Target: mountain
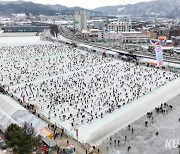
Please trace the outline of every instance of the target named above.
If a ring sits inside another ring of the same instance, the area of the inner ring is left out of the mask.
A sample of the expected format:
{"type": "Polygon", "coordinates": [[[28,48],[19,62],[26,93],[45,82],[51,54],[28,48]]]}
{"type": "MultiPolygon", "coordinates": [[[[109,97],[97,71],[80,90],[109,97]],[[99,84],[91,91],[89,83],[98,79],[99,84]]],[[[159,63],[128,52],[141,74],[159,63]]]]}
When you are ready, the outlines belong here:
{"type": "Polygon", "coordinates": [[[36,15],[42,14],[43,15],[56,15],[54,14],[59,13],[65,15],[70,15],[74,14],[74,11],[81,10],[86,10],[91,16],[104,15],[100,12],[97,12],[92,10],[88,10],[83,8],[77,7],[72,7],[70,8],[62,5],[56,4],[58,5],[44,5],[31,2],[24,2],[23,0],[19,0],[19,1],[0,1],[0,15],[3,14],[7,14],[8,11],[8,14],[24,13],[26,14],[30,13],[36,15]]]}
{"type": "Polygon", "coordinates": [[[180,5],[171,15],[172,17],[177,16],[175,17],[180,17],[180,5]]]}
{"type": "Polygon", "coordinates": [[[74,11],[83,10],[84,10],[89,14],[87,15],[94,16],[103,16],[103,13],[99,12],[101,11],[96,11],[85,9],[77,6],[75,7],[71,7],[67,9],[61,10],[61,14],[66,14],[70,15],[74,14],[74,11]]]}
{"type": "Polygon", "coordinates": [[[61,5],[58,4],[54,5],[46,5],[53,10],[59,11],[69,9],[68,7],[61,5]]]}
{"type": "Polygon", "coordinates": [[[118,9],[121,9],[125,7],[125,5],[119,5],[117,6],[109,6],[101,7],[93,9],[95,11],[99,11],[107,15],[117,15],[118,13],[118,9]]]}
{"type": "Polygon", "coordinates": [[[12,3],[16,4],[20,4],[24,2],[23,0],[18,0],[16,1],[0,1],[0,4],[4,4],[2,5],[12,3]]]}
{"type": "Polygon", "coordinates": [[[82,10],[86,10],[89,15],[92,16],[113,15],[120,15],[147,16],[174,17],[180,17],[180,0],[155,0],[147,2],[142,2],[134,4],[111,6],[100,7],[92,10],[88,10],[80,7],[67,7],[62,5],[56,4],[58,5],[44,5],[31,2],[26,2],[22,0],[17,0],[19,1],[0,1],[0,15],[6,14],[23,13],[27,14],[30,13],[36,15],[42,14],[43,15],[54,15],[58,13],[65,15],[71,15],[75,12],[73,11],[82,10]]]}
{"type": "Polygon", "coordinates": [[[113,6],[100,7],[100,8],[93,9],[93,11],[99,11],[105,14],[114,15],[125,15],[142,16],[156,16],[154,15],[161,16],[171,16],[180,17],[180,14],[177,12],[175,11],[178,11],[180,6],[180,0],[154,0],[156,1],[142,2],[134,4],[123,5],[113,6]]]}
{"type": "Polygon", "coordinates": [[[95,11],[82,8],[77,6],[75,7],[67,7],[62,5],[56,4],[58,5],[47,5],[52,9],[58,11],[59,11],[59,13],[63,14],[70,15],[74,14],[74,11],[83,10],[85,10],[89,15],[94,16],[101,16],[104,14],[98,11],[95,11]]]}
{"type": "Polygon", "coordinates": [[[39,4],[37,4],[30,2],[24,2],[20,3],[14,3],[0,4],[0,11],[3,12],[8,12],[12,14],[13,13],[24,13],[26,14],[31,13],[35,15],[41,14],[48,15],[52,15],[56,13],[57,11],[51,9],[47,6],[39,4]]]}

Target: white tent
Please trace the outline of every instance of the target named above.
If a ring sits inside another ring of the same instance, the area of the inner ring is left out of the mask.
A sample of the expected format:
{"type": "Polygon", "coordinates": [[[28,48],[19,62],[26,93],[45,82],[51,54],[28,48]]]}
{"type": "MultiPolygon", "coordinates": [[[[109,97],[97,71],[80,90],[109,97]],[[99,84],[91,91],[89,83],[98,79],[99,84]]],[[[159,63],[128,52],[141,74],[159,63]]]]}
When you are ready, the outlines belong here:
{"type": "Polygon", "coordinates": [[[0,130],[1,128],[2,132],[6,132],[5,131],[9,125],[13,123],[16,124],[18,123],[13,119],[10,117],[0,109],[0,130]]]}
{"type": "Polygon", "coordinates": [[[53,147],[56,146],[56,142],[51,139],[47,137],[42,137],[42,139],[49,147],[53,147]]]}
{"type": "Polygon", "coordinates": [[[8,115],[14,119],[15,119],[24,115],[28,114],[28,111],[20,105],[13,100],[7,96],[1,95],[0,100],[0,108],[8,115]]]}
{"type": "Polygon", "coordinates": [[[36,133],[41,134],[40,129],[41,129],[47,126],[47,124],[42,121],[42,120],[38,118],[34,115],[30,113],[29,112],[29,111],[16,102],[11,98],[5,95],[0,95],[0,129],[4,132],[10,124],[14,123],[20,125],[18,126],[23,126],[25,122],[28,123],[32,124],[32,125],[34,128],[36,133]]]}

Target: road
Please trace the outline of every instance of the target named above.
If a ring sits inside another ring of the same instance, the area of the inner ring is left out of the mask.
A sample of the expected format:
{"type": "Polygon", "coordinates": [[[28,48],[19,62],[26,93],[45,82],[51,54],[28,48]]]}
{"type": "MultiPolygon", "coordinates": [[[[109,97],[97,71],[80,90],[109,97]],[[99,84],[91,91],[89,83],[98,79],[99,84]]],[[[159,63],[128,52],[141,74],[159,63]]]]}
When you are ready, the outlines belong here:
{"type": "MultiPolygon", "coordinates": [[[[71,40],[77,44],[80,44],[78,43],[83,44],[81,43],[94,47],[103,49],[107,48],[106,49],[111,51],[112,50],[108,47],[102,45],[104,44],[100,44],[97,42],[85,42],[85,41],[78,38],[75,38],[72,33],[69,32],[70,35],[68,35],[68,31],[65,32],[64,28],[65,29],[64,27],[63,30],[61,32],[63,37],[67,38],[71,40]],[[67,34],[63,34],[63,32],[65,33],[67,34]]],[[[155,54],[151,54],[147,52],[142,52],[134,54],[138,57],[147,58],[154,59],[155,61],[156,57],[155,54]]],[[[180,58],[170,57],[172,56],[166,56],[164,55],[163,57],[165,62],[171,62],[175,63],[180,64],[180,58]]],[[[113,52],[115,50],[113,49],[118,50],[119,50],[120,53],[122,49],[121,50],[118,48],[112,48],[113,52]]],[[[128,50],[127,53],[129,53],[128,50]]],[[[125,50],[124,48],[123,50],[125,50]]]]}

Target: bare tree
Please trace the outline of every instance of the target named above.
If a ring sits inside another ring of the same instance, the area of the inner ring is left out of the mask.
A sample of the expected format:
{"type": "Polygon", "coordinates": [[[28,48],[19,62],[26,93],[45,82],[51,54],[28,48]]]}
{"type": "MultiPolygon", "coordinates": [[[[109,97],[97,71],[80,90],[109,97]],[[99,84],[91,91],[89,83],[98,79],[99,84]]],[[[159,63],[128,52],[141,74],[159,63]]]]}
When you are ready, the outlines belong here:
{"type": "Polygon", "coordinates": [[[59,27],[56,25],[52,25],[48,28],[50,28],[50,33],[55,37],[57,37],[59,32],[60,32],[59,27]]]}

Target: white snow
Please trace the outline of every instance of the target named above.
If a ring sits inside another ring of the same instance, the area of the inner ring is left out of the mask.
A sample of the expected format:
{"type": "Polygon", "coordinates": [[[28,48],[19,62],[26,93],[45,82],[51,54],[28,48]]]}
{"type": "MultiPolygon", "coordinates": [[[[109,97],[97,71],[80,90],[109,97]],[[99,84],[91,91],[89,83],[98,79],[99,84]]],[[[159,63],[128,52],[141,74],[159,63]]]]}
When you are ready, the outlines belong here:
{"type": "Polygon", "coordinates": [[[178,78],[178,74],[154,68],[142,66],[138,66],[132,63],[128,63],[111,57],[102,57],[102,55],[97,54],[75,49],[66,45],[58,44],[45,44],[39,40],[33,41],[29,38],[24,39],[21,46],[11,47],[0,47],[0,81],[5,84],[10,86],[10,92],[21,100],[24,95],[26,103],[34,104],[38,112],[41,112],[46,118],[50,118],[50,121],[65,128],[69,133],[75,137],[75,130],[79,129],[79,141],[97,144],[101,142],[107,137],[145,114],[161,103],[168,100],[176,95],[180,92],[177,87],[180,83],[178,78]],[[169,93],[173,91],[170,95],[169,93]]]}
{"type": "Polygon", "coordinates": [[[123,8],[118,8],[117,11],[119,12],[125,8],[126,7],[121,7],[123,8]]]}
{"type": "MultiPolygon", "coordinates": [[[[106,139],[120,130],[124,128],[128,125],[132,123],[143,116],[148,112],[152,111],[153,109],[161,104],[166,102],[170,100],[180,94],[180,89],[178,88],[180,85],[180,78],[179,78],[174,81],[169,83],[162,87],[153,91],[153,92],[148,94],[137,100],[136,100],[130,104],[128,104],[122,108],[117,110],[111,114],[106,116],[102,119],[98,119],[98,120],[89,125],[83,126],[79,128],[79,141],[81,141],[97,145],[101,144],[106,139]]],[[[75,132],[74,135],[75,137],[75,132]]]]}
{"type": "Polygon", "coordinates": [[[23,45],[38,44],[50,44],[50,42],[45,42],[40,40],[40,36],[32,36],[24,37],[26,36],[19,37],[13,36],[15,37],[0,37],[0,47],[5,46],[14,46],[23,45]]]}

